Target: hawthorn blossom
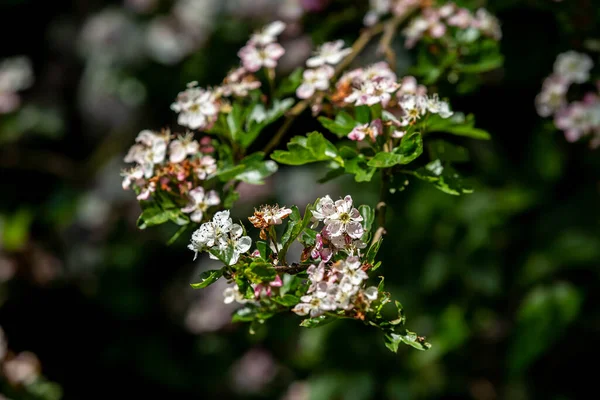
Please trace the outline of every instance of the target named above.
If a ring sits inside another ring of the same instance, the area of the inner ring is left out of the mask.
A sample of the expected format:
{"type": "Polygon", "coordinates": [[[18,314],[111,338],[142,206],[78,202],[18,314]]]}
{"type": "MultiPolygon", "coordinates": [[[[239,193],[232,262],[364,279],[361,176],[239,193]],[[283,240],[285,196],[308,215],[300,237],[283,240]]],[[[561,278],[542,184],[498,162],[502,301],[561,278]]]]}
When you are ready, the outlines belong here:
{"type": "Polygon", "coordinates": [[[375,81],[367,81],[363,83],[359,89],[354,89],[352,93],[343,100],[347,103],[352,103],[357,106],[363,105],[367,105],[371,106],[380,103],[385,107],[391,99],[393,93],[398,89],[399,85],[392,81],[385,79],[380,79],[375,81]]]}
{"type": "Polygon", "coordinates": [[[334,303],[330,297],[327,297],[327,292],[317,292],[312,295],[306,295],[301,297],[301,303],[299,303],[291,310],[299,315],[303,316],[309,314],[311,318],[313,318],[322,315],[324,312],[333,310],[336,308],[334,303]]]}
{"type": "Polygon", "coordinates": [[[144,176],[144,171],[141,166],[138,165],[126,170],[121,171],[121,176],[123,177],[122,186],[123,189],[126,190],[130,188],[131,184],[140,181],[144,176]]]}
{"type": "Polygon", "coordinates": [[[237,284],[232,285],[234,286],[228,287],[223,291],[224,301],[225,304],[229,304],[234,302],[234,301],[241,304],[248,302],[245,298],[243,294],[241,293],[237,284]]]}
{"type": "Polygon", "coordinates": [[[199,159],[199,163],[197,167],[196,167],[194,171],[199,180],[203,180],[215,173],[217,169],[216,160],[211,156],[204,156],[199,159]]]}
{"type": "Polygon", "coordinates": [[[349,139],[357,141],[361,141],[365,139],[365,137],[369,137],[374,143],[377,137],[383,134],[383,125],[381,119],[377,119],[369,123],[365,124],[356,126],[348,135],[349,139]]]}
{"type": "Polygon", "coordinates": [[[464,8],[458,8],[453,14],[448,16],[446,21],[449,26],[454,26],[463,29],[467,29],[471,24],[473,20],[473,17],[470,11],[464,8]]]}
{"type": "Polygon", "coordinates": [[[317,233],[315,241],[315,246],[311,250],[311,257],[314,259],[321,259],[324,263],[330,260],[333,254],[332,249],[324,247],[322,235],[317,233]]]}
{"type": "Polygon", "coordinates": [[[449,108],[449,104],[442,100],[440,100],[438,94],[434,94],[430,97],[427,97],[426,104],[427,110],[431,113],[440,115],[443,119],[448,118],[454,114],[449,108]]]}
{"type": "Polygon", "coordinates": [[[199,143],[193,139],[193,134],[188,133],[184,136],[181,136],[177,139],[172,141],[169,145],[169,161],[173,163],[178,163],[182,161],[189,155],[196,154],[199,150],[199,143]]]}
{"type": "Polygon", "coordinates": [[[157,134],[149,130],[143,130],[138,135],[136,139],[136,143],[129,149],[128,153],[124,159],[125,162],[130,163],[137,163],[143,169],[145,178],[149,178],[153,176],[154,172],[154,166],[161,163],[165,160],[168,140],[168,135],[164,134],[163,135],[157,134]]]}
{"type": "Polygon", "coordinates": [[[303,82],[297,89],[296,94],[298,98],[305,99],[309,98],[318,90],[327,90],[330,84],[330,80],[334,74],[334,69],[328,65],[324,65],[315,69],[308,69],[303,72],[303,82]]]}
{"type": "Polygon", "coordinates": [[[204,214],[210,206],[215,206],[220,204],[220,198],[216,191],[213,190],[206,192],[203,187],[198,187],[191,190],[188,194],[190,198],[188,205],[180,210],[185,213],[191,213],[190,218],[193,222],[201,222],[204,214]]]}
{"type": "Polygon", "coordinates": [[[249,40],[248,44],[260,46],[265,46],[276,41],[278,36],[285,30],[286,24],[280,21],[275,21],[268,25],[258,32],[254,33],[249,40]]]}
{"type": "Polygon", "coordinates": [[[590,133],[594,127],[594,116],[590,111],[594,109],[590,105],[585,102],[573,102],[567,107],[556,113],[555,118],[555,124],[559,129],[563,130],[567,141],[574,142],[578,140],[582,137],[590,133]]]}
{"type": "Polygon", "coordinates": [[[568,51],[558,55],[554,65],[554,72],[563,78],[568,82],[583,83],[589,79],[590,75],[589,73],[593,66],[593,61],[588,55],[572,51],[568,51]]]}
{"type": "Polygon", "coordinates": [[[334,204],[334,212],[326,217],[323,221],[325,224],[325,231],[329,237],[339,236],[346,232],[351,238],[358,239],[363,236],[364,231],[360,222],[364,219],[363,218],[360,213],[353,205],[352,197],[348,195],[343,199],[337,200],[334,204]]]}
{"type": "Polygon", "coordinates": [[[500,40],[502,37],[502,33],[498,19],[486,10],[480,7],[475,13],[475,15],[471,23],[471,25],[485,35],[491,37],[496,40],[500,40]]]}
{"type": "Polygon", "coordinates": [[[404,114],[401,120],[401,126],[405,126],[416,123],[415,122],[427,113],[427,96],[404,95],[399,102],[404,114]]]}
{"type": "Polygon", "coordinates": [[[312,213],[312,217],[313,223],[312,228],[316,227],[319,221],[323,221],[326,218],[335,213],[335,204],[328,194],[326,196],[319,199],[312,213]]]}
{"type": "Polygon", "coordinates": [[[262,48],[257,47],[252,44],[249,44],[243,47],[238,53],[244,67],[251,72],[255,72],[263,67],[268,68],[275,68],[277,65],[277,61],[282,57],[286,50],[278,43],[271,43],[262,48]]]}
{"type": "Polygon", "coordinates": [[[396,94],[399,98],[405,94],[420,95],[427,95],[427,89],[424,85],[418,84],[416,78],[412,76],[406,76],[402,78],[400,84],[400,88],[396,94]]]}
{"type": "Polygon", "coordinates": [[[178,124],[193,129],[208,129],[213,125],[217,118],[219,111],[219,106],[216,100],[215,95],[212,91],[196,87],[193,84],[178,95],[176,102],[171,105],[171,109],[179,114],[178,119],[178,124]]]}
{"type": "Polygon", "coordinates": [[[536,96],[535,100],[536,110],[540,116],[545,117],[552,115],[566,104],[566,96],[569,86],[568,81],[559,75],[553,74],[545,79],[540,93],[536,96]]]}
{"type": "Polygon", "coordinates": [[[278,225],[282,224],[282,220],[288,217],[292,213],[291,209],[284,207],[264,205],[259,210],[255,210],[254,215],[248,218],[250,221],[256,228],[265,229],[273,225],[278,225]]]}
{"type": "Polygon", "coordinates": [[[323,44],[318,48],[313,57],[309,58],[306,62],[306,65],[311,68],[322,66],[327,64],[336,65],[342,61],[346,56],[352,52],[352,48],[344,48],[344,44],[343,40],[336,40],[338,41],[328,42],[323,44]]]}
{"type": "Polygon", "coordinates": [[[267,284],[260,283],[262,284],[257,284],[254,288],[254,294],[256,299],[259,299],[264,292],[267,297],[270,297],[272,294],[272,288],[275,287],[279,287],[283,286],[283,283],[279,275],[278,275],[274,278],[275,279],[267,284]]]}
{"type": "Polygon", "coordinates": [[[368,275],[361,268],[362,263],[358,257],[354,256],[351,256],[346,259],[333,264],[333,268],[338,270],[344,274],[344,278],[352,285],[358,288],[358,287],[364,280],[368,279],[368,275]]]}
{"type": "Polygon", "coordinates": [[[152,181],[142,188],[139,194],[136,198],[138,199],[136,200],[147,200],[151,195],[151,194],[155,192],[156,188],[156,183],[152,181]]]}

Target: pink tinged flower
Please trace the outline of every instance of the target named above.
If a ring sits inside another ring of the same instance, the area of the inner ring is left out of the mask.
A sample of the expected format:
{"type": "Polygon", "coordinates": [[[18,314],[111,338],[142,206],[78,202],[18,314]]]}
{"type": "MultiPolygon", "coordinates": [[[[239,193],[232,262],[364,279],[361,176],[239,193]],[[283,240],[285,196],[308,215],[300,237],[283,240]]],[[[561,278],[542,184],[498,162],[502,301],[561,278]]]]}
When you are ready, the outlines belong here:
{"type": "Polygon", "coordinates": [[[216,101],[214,93],[212,91],[190,86],[186,91],[179,93],[176,102],[171,105],[171,109],[179,114],[178,119],[178,124],[194,129],[203,129],[210,128],[215,121],[219,112],[219,107],[216,101]]]}
{"type": "Polygon", "coordinates": [[[464,8],[459,8],[456,13],[451,16],[447,19],[447,25],[454,26],[459,28],[464,29],[468,28],[472,23],[473,17],[470,11],[464,8]]]}
{"type": "Polygon", "coordinates": [[[261,31],[254,33],[248,43],[254,45],[265,46],[276,41],[277,37],[285,30],[286,24],[281,21],[276,21],[264,27],[261,31]]]}
{"type": "Polygon", "coordinates": [[[359,211],[352,206],[352,199],[349,195],[342,199],[335,201],[335,213],[329,216],[324,220],[325,224],[325,230],[328,236],[334,237],[347,233],[351,238],[358,239],[363,235],[364,231],[361,222],[363,219],[359,211]]]}
{"type": "Polygon", "coordinates": [[[439,38],[444,36],[446,32],[446,25],[438,22],[431,26],[429,30],[430,35],[434,38],[439,38]]]}
{"type": "Polygon", "coordinates": [[[547,117],[553,114],[560,109],[566,104],[566,96],[569,86],[569,82],[560,75],[550,75],[543,83],[541,92],[536,96],[535,103],[538,114],[543,117],[547,117]]]}
{"type": "Polygon", "coordinates": [[[190,133],[178,139],[173,141],[169,145],[169,161],[173,163],[177,163],[181,162],[189,155],[196,154],[199,150],[199,143],[193,139],[193,137],[190,133]]]}
{"type": "Polygon", "coordinates": [[[383,125],[381,120],[379,119],[373,121],[369,124],[360,125],[356,127],[349,133],[348,138],[357,141],[364,140],[364,138],[368,136],[374,143],[378,136],[382,135],[383,131],[383,125]]]}
{"type": "Polygon", "coordinates": [[[472,26],[480,31],[485,35],[492,37],[496,40],[500,40],[502,36],[502,33],[498,19],[496,18],[486,10],[480,7],[476,12],[471,24],[472,26]]]}
{"type": "Polygon", "coordinates": [[[589,73],[593,66],[593,61],[588,55],[572,51],[566,52],[558,55],[554,65],[554,72],[569,82],[580,83],[584,83],[589,79],[590,75],[589,73]]]}
{"type": "Polygon", "coordinates": [[[423,35],[430,27],[430,23],[425,19],[421,17],[418,17],[413,19],[411,23],[403,30],[403,33],[406,37],[405,46],[408,48],[412,48],[420,40],[423,35]]]}
{"type": "Polygon", "coordinates": [[[292,211],[291,209],[284,207],[280,207],[274,206],[276,207],[266,207],[263,209],[263,213],[262,217],[268,225],[278,225],[282,224],[282,220],[291,215],[292,211]]]}
{"type": "Polygon", "coordinates": [[[193,221],[198,223],[201,222],[204,214],[210,206],[215,206],[220,204],[220,199],[216,191],[212,190],[206,193],[203,187],[197,187],[189,192],[189,196],[190,198],[187,206],[181,209],[182,212],[187,213],[191,213],[190,218],[193,221]]]}
{"type": "Polygon", "coordinates": [[[296,92],[297,96],[302,99],[306,99],[310,97],[318,90],[327,90],[329,87],[331,78],[334,74],[334,69],[327,64],[316,69],[308,69],[303,72],[303,83],[298,88],[296,92]]]}
{"type": "Polygon", "coordinates": [[[203,180],[215,173],[217,169],[216,161],[213,157],[209,156],[203,156],[200,160],[200,164],[195,170],[196,176],[197,174],[198,179],[203,180]]]}
{"type": "MultiPolygon", "coordinates": [[[[332,253],[331,249],[327,248],[324,248],[323,242],[321,233],[316,235],[315,245],[311,251],[311,257],[314,259],[320,259],[324,262],[328,262],[331,259],[332,253]]],[[[319,280],[323,279],[321,277],[319,280]]]]}
{"type": "Polygon", "coordinates": [[[307,60],[306,65],[311,68],[318,67],[327,64],[336,65],[342,61],[346,56],[352,52],[352,48],[344,48],[344,44],[343,40],[337,40],[337,41],[325,43],[319,47],[314,56],[307,60]]]}
{"type": "Polygon", "coordinates": [[[375,81],[366,81],[359,89],[355,89],[344,101],[348,103],[352,103],[358,106],[363,105],[367,105],[371,106],[380,103],[385,107],[391,99],[391,94],[398,89],[399,85],[395,82],[383,79],[375,81]]]}
{"type": "Polygon", "coordinates": [[[140,166],[136,166],[130,169],[122,171],[121,175],[123,178],[122,184],[122,188],[125,190],[129,189],[132,183],[135,183],[139,181],[144,177],[144,171],[140,166]]]}
{"type": "Polygon", "coordinates": [[[456,7],[455,3],[446,3],[446,4],[439,8],[438,12],[441,18],[447,18],[454,14],[456,7]]]}
{"type": "Polygon", "coordinates": [[[156,185],[155,182],[149,182],[147,186],[141,190],[140,194],[137,196],[137,200],[147,200],[156,189],[156,185]]]}
{"type": "Polygon", "coordinates": [[[312,213],[313,223],[312,227],[315,228],[320,220],[322,221],[331,215],[335,214],[335,205],[333,201],[328,194],[324,197],[319,199],[312,213]]]}
{"type": "Polygon", "coordinates": [[[275,68],[277,65],[277,61],[282,57],[285,52],[284,48],[277,43],[270,43],[263,48],[259,48],[252,44],[248,44],[239,51],[238,54],[243,64],[244,68],[251,72],[255,72],[263,67],[270,68],[275,68]]]}
{"type": "Polygon", "coordinates": [[[397,76],[391,68],[387,62],[382,61],[371,65],[364,69],[365,70],[360,69],[356,70],[363,82],[364,81],[375,81],[388,80],[386,81],[396,82],[397,76]]]}

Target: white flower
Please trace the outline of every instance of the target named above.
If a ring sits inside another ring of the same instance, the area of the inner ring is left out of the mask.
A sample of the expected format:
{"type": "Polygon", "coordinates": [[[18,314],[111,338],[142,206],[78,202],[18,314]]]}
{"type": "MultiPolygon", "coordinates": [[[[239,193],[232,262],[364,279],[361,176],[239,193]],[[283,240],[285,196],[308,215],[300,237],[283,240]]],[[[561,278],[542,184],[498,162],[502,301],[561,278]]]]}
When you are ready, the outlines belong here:
{"type": "Polygon", "coordinates": [[[360,141],[364,139],[368,136],[374,143],[377,137],[383,134],[383,125],[381,119],[377,119],[369,123],[357,126],[348,134],[348,138],[352,140],[360,141]]]}
{"type": "Polygon", "coordinates": [[[197,187],[189,192],[190,201],[186,207],[181,209],[182,212],[187,213],[192,213],[190,219],[195,222],[201,222],[204,214],[209,207],[220,204],[220,199],[216,191],[212,190],[206,193],[203,187],[197,187]]]}
{"type": "Polygon", "coordinates": [[[342,59],[352,52],[352,48],[344,48],[344,44],[343,40],[336,40],[338,41],[328,42],[321,45],[315,53],[315,55],[307,60],[306,65],[311,68],[318,67],[327,64],[336,65],[342,61],[342,59]]]}
{"type": "Polygon", "coordinates": [[[296,93],[299,98],[306,99],[310,97],[318,90],[327,90],[330,84],[330,80],[334,74],[334,70],[331,66],[325,65],[315,69],[308,69],[303,72],[303,82],[297,89],[296,93]]]}
{"type": "Polygon", "coordinates": [[[378,291],[377,287],[372,286],[367,288],[363,291],[363,292],[366,298],[371,301],[376,300],[378,296],[378,291]]]}
{"type": "Polygon", "coordinates": [[[454,114],[449,110],[449,105],[447,102],[440,100],[437,94],[435,94],[432,96],[427,98],[426,103],[427,110],[432,113],[440,115],[443,118],[448,118],[454,114]]]}
{"type": "Polygon", "coordinates": [[[166,154],[168,137],[164,135],[160,135],[148,130],[143,130],[137,135],[136,142],[130,149],[124,160],[126,162],[130,163],[134,162],[140,165],[144,172],[144,176],[148,178],[152,177],[154,173],[154,165],[161,163],[165,160],[166,154]]]}
{"type": "Polygon", "coordinates": [[[558,55],[554,65],[554,72],[569,82],[582,83],[586,82],[591,77],[589,73],[593,66],[592,59],[587,55],[573,51],[569,51],[558,55]]]}
{"type": "MultiPolygon", "coordinates": [[[[335,213],[335,205],[333,201],[328,194],[324,197],[319,199],[315,207],[315,209],[312,213],[312,218],[314,222],[322,221],[329,216],[335,213]]],[[[313,228],[316,227],[316,224],[313,224],[313,228]]]]}
{"type": "Polygon", "coordinates": [[[141,180],[144,176],[144,172],[140,165],[134,167],[127,170],[122,170],[121,175],[123,178],[122,185],[123,190],[128,190],[132,183],[141,180]]]}
{"type": "Polygon", "coordinates": [[[363,235],[364,231],[361,222],[363,219],[359,211],[352,206],[352,197],[348,195],[343,199],[337,200],[334,205],[335,209],[334,213],[329,215],[324,219],[325,227],[325,231],[329,237],[341,236],[343,233],[347,233],[351,238],[358,239],[363,235]]]}
{"type": "Polygon", "coordinates": [[[415,122],[428,112],[427,103],[428,100],[426,96],[410,95],[405,95],[400,99],[399,103],[404,113],[401,120],[401,125],[404,126],[415,123],[415,122]]]}
{"type": "Polygon", "coordinates": [[[276,41],[277,37],[285,30],[286,24],[281,21],[276,21],[264,27],[261,31],[254,33],[249,41],[249,44],[265,46],[276,41]]]}
{"type": "Polygon", "coordinates": [[[397,90],[399,86],[397,83],[386,79],[379,79],[375,81],[365,81],[359,89],[354,89],[350,95],[343,100],[348,103],[353,103],[357,106],[363,105],[367,105],[371,106],[380,103],[385,107],[391,99],[391,94],[397,90]]]}
{"type": "Polygon", "coordinates": [[[194,129],[203,129],[210,128],[216,120],[219,111],[219,107],[216,101],[214,93],[211,91],[195,87],[190,87],[183,92],[179,93],[176,102],[171,105],[171,109],[179,114],[178,119],[178,124],[194,129]]]}
{"type": "Polygon", "coordinates": [[[362,264],[360,260],[357,256],[351,256],[342,262],[341,271],[344,275],[344,277],[348,278],[352,285],[359,286],[364,280],[368,279],[368,275],[361,268],[362,264]]]}
{"type": "Polygon", "coordinates": [[[297,304],[292,310],[294,312],[299,315],[306,315],[310,313],[310,317],[313,318],[323,314],[324,312],[334,310],[335,306],[330,298],[326,297],[326,292],[317,292],[313,295],[306,295],[301,297],[302,303],[297,304]]]}
{"type": "Polygon", "coordinates": [[[269,43],[264,48],[249,44],[243,47],[238,53],[244,67],[251,72],[255,72],[263,67],[270,68],[275,68],[277,65],[277,61],[282,57],[286,50],[278,43],[269,43]]]}
{"type": "Polygon", "coordinates": [[[567,103],[566,95],[570,84],[562,76],[553,74],[545,79],[540,93],[535,97],[535,104],[538,114],[543,117],[547,117],[553,114],[560,109],[567,103]]]}
{"type": "Polygon", "coordinates": [[[0,62],[0,93],[12,93],[26,89],[32,85],[34,80],[33,71],[30,60],[24,56],[15,57],[6,59],[0,62]]]}
{"type": "Polygon", "coordinates": [[[154,191],[155,193],[156,187],[156,183],[154,182],[149,182],[147,186],[143,188],[137,197],[136,196],[137,200],[147,200],[154,191]]]}
{"type": "Polygon", "coordinates": [[[228,304],[235,302],[243,304],[249,301],[244,298],[244,295],[240,292],[239,287],[235,284],[234,286],[226,288],[223,293],[224,299],[224,304],[228,304]]]}
{"type": "Polygon", "coordinates": [[[230,265],[237,263],[240,255],[247,252],[250,248],[252,244],[252,239],[248,236],[243,236],[243,231],[242,227],[238,224],[233,224],[231,228],[230,235],[230,243],[233,247],[233,255],[230,261],[230,265]]]}
{"type": "Polygon", "coordinates": [[[282,220],[289,216],[292,212],[292,210],[288,208],[284,207],[274,206],[266,206],[261,208],[260,212],[262,212],[262,219],[269,225],[278,225],[282,224],[282,220]]]}
{"type": "Polygon", "coordinates": [[[229,234],[232,229],[233,225],[229,210],[225,210],[216,213],[211,221],[203,224],[192,234],[191,243],[188,247],[190,250],[194,251],[196,255],[194,259],[196,258],[198,252],[211,248],[216,247],[222,250],[228,246],[229,234]]]}
{"type": "Polygon", "coordinates": [[[169,145],[169,161],[173,163],[178,163],[183,161],[188,155],[192,155],[198,152],[199,148],[199,143],[193,139],[193,134],[189,133],[184,136],[181,136],[177,139],[172,141],[169,145]]]}
{"type": "Polygon", "coordinates": [[[216,161],[213,157],[209,156],[203,156],[199,161],[199,165],[195,168],[195,172],[197,176],[200,180],[204,180],[208,177],[216,172],[217,168],[216,161]]]}

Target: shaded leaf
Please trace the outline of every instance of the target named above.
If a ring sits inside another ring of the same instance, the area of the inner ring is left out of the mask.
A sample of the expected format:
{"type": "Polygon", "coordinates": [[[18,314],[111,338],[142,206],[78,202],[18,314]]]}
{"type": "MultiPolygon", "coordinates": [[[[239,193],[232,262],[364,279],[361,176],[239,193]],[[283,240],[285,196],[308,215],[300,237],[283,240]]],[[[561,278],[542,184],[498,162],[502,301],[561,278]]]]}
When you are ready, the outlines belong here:
{"type": "Polygon", "coordinates": [[[218,280],[223,274],[223,270],[221,269],[219,270],[211,270],[205,271],[200,274],[200,281],[196,283],[192,283],[191,286],[192,288],[197,289],[204,288],[212,284],[218,280]]]}

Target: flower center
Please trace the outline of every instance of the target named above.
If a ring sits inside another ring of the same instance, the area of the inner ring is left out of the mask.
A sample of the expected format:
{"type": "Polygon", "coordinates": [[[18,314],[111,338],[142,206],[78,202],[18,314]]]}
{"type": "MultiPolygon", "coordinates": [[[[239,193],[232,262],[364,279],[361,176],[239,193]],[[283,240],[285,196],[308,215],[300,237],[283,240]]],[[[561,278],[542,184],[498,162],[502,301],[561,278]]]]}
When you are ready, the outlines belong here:
{"type": "Polygon", "coordinates": [[[346,223],[350,222],[351,218],[349,214],[347,213],[342,213],[339,218],[342,223],[346,223]]]}

